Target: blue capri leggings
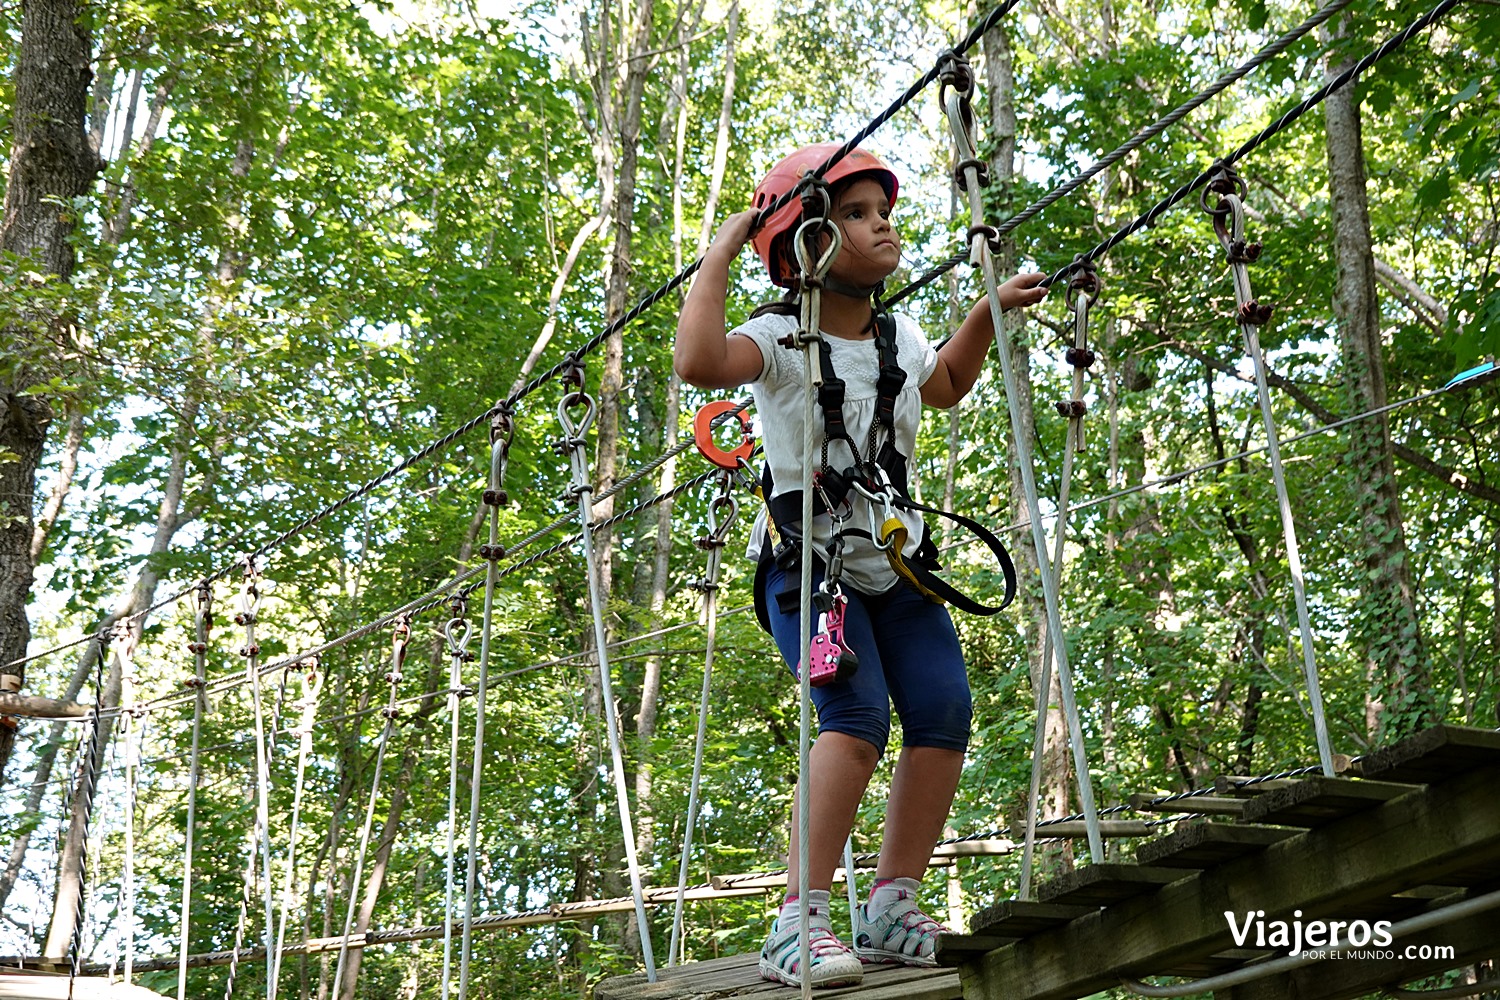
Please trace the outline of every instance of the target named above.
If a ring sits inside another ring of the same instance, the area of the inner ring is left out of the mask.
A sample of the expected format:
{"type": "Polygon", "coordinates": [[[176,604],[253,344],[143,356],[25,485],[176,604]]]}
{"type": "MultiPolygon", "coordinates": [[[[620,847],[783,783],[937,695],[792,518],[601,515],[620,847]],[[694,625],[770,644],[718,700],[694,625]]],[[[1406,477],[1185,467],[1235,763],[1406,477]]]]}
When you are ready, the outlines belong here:
{"type": "MultiPolygon", "coordinates": [[[[865,595],[846,588],[845,640],[858,657],[859,667],[852,677],[811,689],[817,710],[819,733],[839,732],[868,741],[883,754],[889,739],[892,702],[902,723],[903,745],[967,750],[973,706],[962,651],[947,607],[926,599],[904,584],[882,595],[865,595]]],[[[789,669],[800,660],[799,611],[782,614],[775,597],[788,586],[787,572],[773,565],[764,576],[765,595],[773,637],[789,669]]],[[[790,577],[790,586],[797,587],[797,576],[790,577]]],[[[814,575],[815,588],[823,574],[814,575]]]]}

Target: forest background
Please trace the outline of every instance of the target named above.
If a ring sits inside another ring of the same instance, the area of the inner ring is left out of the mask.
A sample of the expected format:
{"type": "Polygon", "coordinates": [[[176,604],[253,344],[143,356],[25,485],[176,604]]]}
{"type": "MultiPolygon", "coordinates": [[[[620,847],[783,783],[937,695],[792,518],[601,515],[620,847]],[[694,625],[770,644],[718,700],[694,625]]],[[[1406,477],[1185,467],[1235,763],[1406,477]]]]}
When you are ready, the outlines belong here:
{"type": "MultiPolygon", "coordinates": [[[[253,899],[292,862],[289,942],[336,935],[357,900],[356,930],[442,921],[451,751],[468,801],[474,699],[463,699],[458,749],[451,749],[446,603],[415,618],[394,725],[386,726],[392,629],[358,630],[486,562],[489,407],[608,326],[686,265],[772,162],[800,143],[846,138],[921,76],[984,11],[952,3],[775,5],[698,0],[545,5],[23,0],[0,8],[0,105],[6,198],[0,257],[0,665],[24,694],[150,709],[110,716],[93,743],[86,722],[25,719],[0,731],[0,953],[65,954],[80,855],[89,863],[81,958],[102,964],[178,951],[199,580],[214,579],[188,951],[264,941],[268,919],[253,899]],[[269,867],[256,863],[256,715],[271,720],[269,867]],[[260,552],[256,634],[235,624],[246,552],[260,552]],[[259,665],[292,658],[357,633],[253,689],[243,649],[258,645],[259,665]],[[85,838],[79,780],[91,758],[100,780],[85,838]],[[296,780],[301,706],[314,718],[303,782],[296,780]],[[302,786],[295,853],[286,819],[302,786]]],[[[1471,0],[1244,160],[1255,294],[1277,308],[1263,333],[1307,580],[1310,614],[1334,749],[1351,755],[1435,720],[1494,727],[1500,705],[1500,470],[1496,382],[1432,393],[1500,347],[1497,3],[1471,0]]],[[[1195,195],[1101,260],[1083,452],[1076,456],[1061,600],[1099,801],[1316,763],[1286,551],[1224,256],[1195,195]]],[[[481,916],[626,893],[582,564],[569,548],[505,575],[494,597],[474,906],[481,916]]],[[[1312,13],[1281,0],[1104,0],[1088,9],[1025,1],[975,50],[991,223],[1008,216],[1312,13]]],[[[637,847],[651,885],[675,883],[704,659],[698,538],[718,484],[710,480],[628,516],[598,538],[637,847]]],[[[997,364],[960,408],[927,416],[914,475],[922,496],[1011,531],[1024,596],[996,619],[961,618],[977,705],[975,738],[951,825],[962,836],[1024,820],[1043,613],[997,364]]],[[[1055,271],[1208,166],[1424,8],[1395,0],[1356,0],[1323,28],[1013,233],[1014,265],[1055,271]]],[[[694,879],[781,865],[798,733],[794,686],[745,608],[752,568],[738,556],[754,502],[746,495],[727,550],[694,879]]],[[[679,444],[702,394],[678,386],[669,367],[677,288],[586,357],[586,386],[600,404],[589,459],[600,490],[679,444]]],[[[568,997],[639,963],[640,942],[626,914],[475,935],[473,996],[568,997]]],[[[930,89],[865,142],[899,171],[908,279],[954,251],[968,226],[950,180],[951,142],[930,89]]],[[[556,379],[517,405],[496,537],[565,539],[567,462],[556,453],[556,379]]],[[[1061,290],[1010,331],[1043,498],[1059,495],[1072,319],[1061,290]]],[[[359,950],[286,960],[278,989],[304,996],[441,996],[440,941],[359,950]]],[[[684,944],[689,959],[758,948],[769,902],[758,896],[690,905],[684,944]]],[[[1016,861],[968,861],[931,887],[958,915],[1015,888],[1016,861]]],[[[1078,808],[1055,690],[1048,697],[1043,813],[1078,808]]],[[[978,285],[965,267],[903,303],[938,338],[978,285]]],[[[604,517],[660,496],[709,469],[691,450],[596,506],[604,517]]],[[[982,557],[962,545],[947,552],[955,580],[984,594],[998,585],[982,557]]],[[[732,294],[736,317],[772,293],[748,254],[732,294]]],[[[187,995],[224,996],[228,969],[193,970],[187,995]]],[[[265,962],[237,967],[236,994],[265,993],[265,962]]],[[[870,850],[880,817],[872,792],[856,840],[870,850]]],[[[656,955],[665,955],[670,908],[652,911],[656,955]]],[[[171,994],[175,969],[136,977],[171,994]]]]}

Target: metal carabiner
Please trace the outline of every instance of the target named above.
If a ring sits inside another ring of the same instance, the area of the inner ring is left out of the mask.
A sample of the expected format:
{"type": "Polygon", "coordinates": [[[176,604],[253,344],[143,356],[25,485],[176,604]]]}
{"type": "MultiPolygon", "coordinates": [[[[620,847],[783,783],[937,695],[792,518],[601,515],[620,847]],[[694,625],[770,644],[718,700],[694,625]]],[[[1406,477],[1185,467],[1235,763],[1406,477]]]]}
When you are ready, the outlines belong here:
{"type": "Polygon", "coordinates": [[[894,520],[903,530],[905,526],[896,515],[890,497],[891,485],[884,469],[877,467],[877,489],[872,491],[862,482],[856,479],[852,484],[855,491],[868,501],[867,513],[872,542],[880,552],[890,552],[895,543],[891,536],[894,532],[887,534],[886,529],[894,520]],[[879,505],[878,513],[875,505],[879,505]]]}

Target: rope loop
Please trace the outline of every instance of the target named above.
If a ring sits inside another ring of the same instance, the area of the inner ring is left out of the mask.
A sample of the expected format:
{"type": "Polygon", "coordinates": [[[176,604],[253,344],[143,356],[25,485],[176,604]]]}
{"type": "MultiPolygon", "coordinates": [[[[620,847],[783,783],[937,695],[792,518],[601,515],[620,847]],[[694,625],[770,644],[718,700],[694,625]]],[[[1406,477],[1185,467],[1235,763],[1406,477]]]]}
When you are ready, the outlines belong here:
{"type": "Polygon", "coordinates": [[[963,54],[953,49],[949,49],[939,54],[937,65],[937,77],[940,83],[940,104],[948,87],[953,87],[962,97],[971,98],[975,88],[975,79],[971,64],[963,54]]]}
{"type": "Polygon", "coordinates": [[[1205,212],[1217,218],[1223,218],[1229,210],[1225,196],[1236,195],[1242,199],[1247,195],[1247,184],[1233,166],[1222,159],[1218,159],[1210,168],[1208,182],[1200,193],[1200,205],[1205,212]],[[1220,199],[1216,207],[1210,207],[1208,200],[1210,193],[1219,195],[1220,199]]]}
{"type": "Polygon", "coordinates": [[[249,627],[256,622],[261,600],[261,594],[257,583],[259,576],[253,555],[244,557],[244,580],[242,584],[240,598],[240,611],[234,619],[235,623],[249,627]]]}
{"type": "Polygon", "coordinates": [[[1075,268],[1069,280],[1066,295],[1066,303],[1069,309],[1076,313],[1080,307],[1076,300],[1078,293],[1082,293],[1086,296],[1085,309],[1090,308],[1096,303],[1103,285],[1094,262],[1078,254],[1074,262],[1075,268]]]}
{"type": "Polygon", "coordinates": [[[594,422],[597,410],[593,399],[580,385],[578,389],[565,395],[559,403],[557,410],[559,422],[564,432],[564,439],[558,444],[571,450],[584,444],[583,437],[594,422]],[[582,418],[575,421],[570,412],[575,409],[583,409],[582,418]]]}
{"type": "Polygon", "coordinates": [[[802,273],[802,288],[820,288],[841,248],[843,239],[841,230],[825,215],[807,219],[799,225],[794,243],[797,261],[802,273]],[[829,233],[829,245],[820,253],[816,250],[816,237],[822,229],[829,233]]]}
{"type": "Polygon", "coordinates": [[[585,366],[581,352],[576,350],[567,354],[559,366],[562,384],[582,390],[585,383],[585,366]]]}
{"type": "Polygon", "coordinates": [[[454,597],[451,607],[452,615],[443,627],[443,633],[449,647],[449,654],[457,660],[466,662],[473,658],[466,648],[472,636],[474,626],[467,618],[467,602],[462,596],[454,597]]]}

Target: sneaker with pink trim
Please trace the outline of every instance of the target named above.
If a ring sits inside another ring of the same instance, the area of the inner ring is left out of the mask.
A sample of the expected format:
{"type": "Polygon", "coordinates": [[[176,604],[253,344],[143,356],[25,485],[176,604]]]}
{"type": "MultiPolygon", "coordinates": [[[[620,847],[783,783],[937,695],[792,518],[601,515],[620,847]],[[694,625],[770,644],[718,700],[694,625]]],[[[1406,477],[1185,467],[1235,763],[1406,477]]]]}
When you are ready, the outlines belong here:
{"type": "MultiPolygon", "coordinates": [[[[834,935],[829,927],[810,921],[810,983],[814,987],[856,986],[862,983],[863,972],[861,961],[834,935]]],[[[771,932],[762,950],[758,969],[763,980],[801,987],[799,932],[795,924],[782,931],[779,919],[773,923],[771,932]]]]}
{"type": "Polygon", "coordinates": [[[935,949],[937,935],[948,932],[946,928],[921,912],[913,895],[903,890],[896,901],[883,913],[871,918],[866,904],[856,908],[854,915],[853,953],[860,961],[870,964],[896,964],[925,967],[936,967],[935,949]]]}

